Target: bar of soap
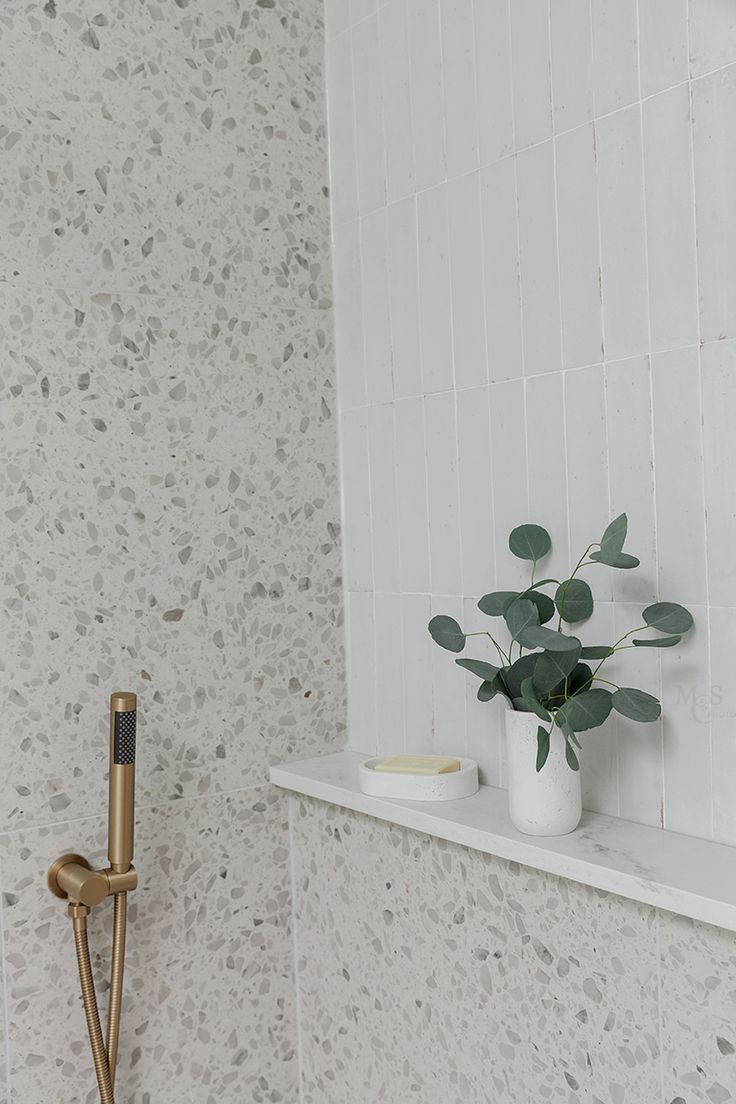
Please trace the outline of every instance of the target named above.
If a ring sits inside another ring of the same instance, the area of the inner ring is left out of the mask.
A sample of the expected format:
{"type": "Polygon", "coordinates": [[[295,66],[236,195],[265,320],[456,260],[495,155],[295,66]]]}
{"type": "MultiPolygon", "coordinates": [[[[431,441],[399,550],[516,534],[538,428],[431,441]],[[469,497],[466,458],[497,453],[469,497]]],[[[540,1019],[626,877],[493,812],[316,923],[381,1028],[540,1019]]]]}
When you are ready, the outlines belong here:
{"type": "Polygon", "coordinates": [[[373,769],[380,772],[405,774],[434,775],[456,772],[460,770],[460,761],[455,758],[435,756],[399,755],[383,759],[375,763],[373,769]]]}

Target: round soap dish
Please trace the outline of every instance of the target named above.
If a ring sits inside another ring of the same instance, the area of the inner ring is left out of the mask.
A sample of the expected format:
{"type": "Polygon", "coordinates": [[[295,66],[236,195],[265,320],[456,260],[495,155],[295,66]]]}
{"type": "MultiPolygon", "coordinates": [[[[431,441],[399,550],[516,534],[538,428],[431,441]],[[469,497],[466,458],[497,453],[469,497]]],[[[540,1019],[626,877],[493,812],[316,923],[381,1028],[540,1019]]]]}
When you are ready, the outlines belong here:
{"type": "Polygon", "coordinates": [[[402,773],[391,773],[374,770],[376,764],[381,761],[380,757],[368,759],[359,765],[359,779],[361,792],[373,796],[403,800],[432,801],[457,800],[475,794],[478,789],[478,768],[475,760],[460,758],[460,770],[441,774],[426,775],[402,773]]]}

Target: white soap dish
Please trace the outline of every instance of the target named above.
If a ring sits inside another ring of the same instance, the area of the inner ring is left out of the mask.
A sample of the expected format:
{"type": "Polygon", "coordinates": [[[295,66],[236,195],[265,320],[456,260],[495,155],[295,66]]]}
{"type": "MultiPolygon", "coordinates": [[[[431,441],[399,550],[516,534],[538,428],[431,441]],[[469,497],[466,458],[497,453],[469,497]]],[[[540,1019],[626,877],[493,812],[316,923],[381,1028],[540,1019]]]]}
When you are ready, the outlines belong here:
{"type": "Polygon", "coordinates": [[[460,770],[440,774],[424,774],[392,773],[375,770],[375,766],[383,757],[367,759],[359,767],[360,790],[367,795],[403,800],[434,801],[455,800],[470,796],[478,791],[478,768],[475,760],[460,758],[460,770]]]}

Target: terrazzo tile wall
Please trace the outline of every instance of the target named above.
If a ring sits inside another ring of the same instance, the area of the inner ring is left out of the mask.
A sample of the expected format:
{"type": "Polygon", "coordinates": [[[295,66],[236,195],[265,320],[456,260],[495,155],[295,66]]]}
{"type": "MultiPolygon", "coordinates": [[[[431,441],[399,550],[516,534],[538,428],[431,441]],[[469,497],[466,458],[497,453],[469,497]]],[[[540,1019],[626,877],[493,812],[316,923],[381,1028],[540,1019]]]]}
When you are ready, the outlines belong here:
{"type": "Polygon", "coordinates": [[[290,808],[294,854],[300,998],[303,1021],[304,1104],[376,1104],[415,1100],[427,1104],[525,1104],[538,1101],[582,1104],[725,1104],[736,1099],[736,943],[733,934],[319,802],[292,796],[290,808]]]}
{"type": "MultiPolygon", "coordinates": [[[[46,867],[64,849],[103,857],[108,694],[121,687],[139,694],[137,859],[142,880],[133,902],[119,1081],[129,1102],[294,1102],[298,1089],[286,801],[266,784],[268,764],[342,746],[344,738],[341,571],[321,3],[316,0],[73,0],[8,0],[0,9],[0,318],[3,631],[3,715],[0,801],[3,981],[8,1052],[0,1045],[1,1104],[88,1104],[95,1096],[64,906],[44,889],[46,867]]],[[[100,914],[93,925],[93,957],[104,1000],[109,933],[100,914]]]]}
{"type": "Polygon", "coordinates": [[[665,722],[644,728],[619,717],[585,738],[583,785],[587,808],[736,845],[736,733],[734,547],[736,516],[733,499],[736,318],[734,289],[736,153],[736,7],[729,0],[327,0],[328,86],[338,369],[344,478],[350,740],[356,750],[446,750],[478,757],[490,783],[506,781],[499,714],[473,697],[478,685],[430,643],[425,627],[432,614],[445,611],[473,631],[488,627],[475,605],[479,595],[523,581],[506,543],[511,527],[531,519],[549,528],[554,545],[549,574],[565,573],[612,516],[628,511],[631,549],[643,562],[638,573],[596,573],[597,616],[584,632],[596,644],[638,625],[641,608],[656,598],[684,603],[694,612],[697,626],[682,647],[662,656],[640,654],[619,673],[662,698],[665,722]]]}

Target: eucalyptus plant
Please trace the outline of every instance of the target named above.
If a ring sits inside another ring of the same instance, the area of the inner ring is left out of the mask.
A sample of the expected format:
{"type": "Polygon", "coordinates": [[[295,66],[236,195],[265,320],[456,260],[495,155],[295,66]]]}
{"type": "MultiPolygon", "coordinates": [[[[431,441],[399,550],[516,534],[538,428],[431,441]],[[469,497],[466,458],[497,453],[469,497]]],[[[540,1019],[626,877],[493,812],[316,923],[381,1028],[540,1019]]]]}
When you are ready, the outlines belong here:
{"type": "Polygon", "coordinates": [[[584,569],[601,565],[624,570],[638,568],[640,560],[623,551],[628,525],[625,513],[610,522],[599,542],[588,545],[568,579],[546,578],[534,581],[538,563],[548,555],[552,545],[549,533],[540,525],[526,524],[512,530],[508,545],[513,555],[532,564],[529,586],[524,591],[497,591],[484,595],[478,602],[479,609],[488,616],[502,619],[511,642],[504,644],[491,632],[464,633],[457,621],[446,615],[435,616],[429,623],[429,632],[438,645],[456,654],[463,651],[469,637],[488,636],[498,656],[498,664],[470,658],[455,659],[456,663],[481,680],[477,699],[488,702],[500,694],[507,698],[512,708],[534,714],[546,724],[538,726],[536,770],[541,771],[549,755],[551,730],[556,726],[564,736],[567,763],[571,769],[578,771],[579,734],[602,725],[613,710],[636,722],[654,722],[661,715],[661,703],[652,695],[636,688],[618,686],[600,673],[606,661],[625,648],[668,648],[677,645],[694,624],[690,612],[678,603],[658,602],[643,609],[642,624],[610,644],[583,645],[580,639],[562,629],[588,620],[594,611],[594,598],[589,584],[578,575],[584,569]],[[636,635],[652,629],[653,635],[636,635]],[[557,616],[556,628],[548,627],[557,616]]]}

